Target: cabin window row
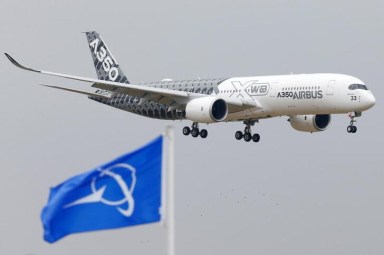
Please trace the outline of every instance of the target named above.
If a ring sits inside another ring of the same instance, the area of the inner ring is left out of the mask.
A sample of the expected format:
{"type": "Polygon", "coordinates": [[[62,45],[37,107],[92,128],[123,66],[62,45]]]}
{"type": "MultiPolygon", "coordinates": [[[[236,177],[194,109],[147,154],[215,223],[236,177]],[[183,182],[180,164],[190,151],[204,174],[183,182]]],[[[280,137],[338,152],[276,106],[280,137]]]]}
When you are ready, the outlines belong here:
{"type": "Polygon", "coordinates": [[[320,89],[320,86],[299,86],[297,87],[283,87],[283,89],[281,90],[285,91],[300,90],[313,90],[320,89]]]}

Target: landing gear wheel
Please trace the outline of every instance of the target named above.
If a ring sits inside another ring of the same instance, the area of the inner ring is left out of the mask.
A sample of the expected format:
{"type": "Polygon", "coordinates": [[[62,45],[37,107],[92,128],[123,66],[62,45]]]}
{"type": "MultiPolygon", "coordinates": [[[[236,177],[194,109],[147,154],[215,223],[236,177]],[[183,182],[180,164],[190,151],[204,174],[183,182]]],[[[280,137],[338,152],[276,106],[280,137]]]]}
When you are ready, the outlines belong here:
{"type": "Polygon", "coordinates": [[[356,133],[357,131],[357,127],[352,125],[351,125],[347,127],[347,132],[350,133],[356,133]]]}
{"type": "Polygon", "coordinates": [[[200,132],[200,137],[202,138],[206,138],[208,135],[208,131],[206,129],[202,129],[200,132]]]}
{"type": "Polygon", "coordinates": [[[248,142],[252,139],[252,137],[251,133],[247,133],[249,132],[245,133],[244,134],[244,139],[247,143],[248,142]]]}
{"type": "Polygon", "coordinates": [[[252,140],[257,143],[258,142],[260,141],[260,135],[259,134],[255,134],[252,136],[252,140]]]}
{"type": "Polygon", "coordinates": [[[357,117],[361,117],[362,113],[360,112],[352,112],[348,114],[348,116],[351,120],[350,119],[350,124],[347,128],[347,132],[350,133],[355,133],[357,132],[357,128],[354,124],[356,121],[357,123],[357,117]]]}
{"type": "Polygon", "coordinates": [[[191,129],[187,126],[185,127],[184,127],[182,131],[184,135],[188,136],[191,132],[191,129]]]}
{"type": "Polygon", "coordinates": [[[199,130],[197,129],[192,129],[191,132],[192,137],[196,138],[197,137],[199,136],[199,130]]]}
{"type": "Polygon", "coordinates": [[[235,134],[235,138],[238,140],[241,140],[243,137],[243,133],[241,131],[237,131],[235,134]]]}
{"type": "Polygon", "coordinates": [[[206,138],[208,135],[208,131],[206,129],[202,129],[200,132],[199,126],[197,122],[193,122],[191,127],[185,126],[182,130],[183,134],[187,136],[190,134],[192,135],[192,137],[196,138],[200,135],[201,138],[206,138]]]}
{"type": "Polygon", "coordinates": [[[257,134],[252,135],[251,128],[258,120],[250,119],[242,122],[246,125],[245,126],[244,132],[238,131],[235,134],[235,138],[238,140],[244,139],[244,141],[249,142],[252,140],[255,142],[259,142],[260,140],[260,136],[261,135],[257,134]]]}

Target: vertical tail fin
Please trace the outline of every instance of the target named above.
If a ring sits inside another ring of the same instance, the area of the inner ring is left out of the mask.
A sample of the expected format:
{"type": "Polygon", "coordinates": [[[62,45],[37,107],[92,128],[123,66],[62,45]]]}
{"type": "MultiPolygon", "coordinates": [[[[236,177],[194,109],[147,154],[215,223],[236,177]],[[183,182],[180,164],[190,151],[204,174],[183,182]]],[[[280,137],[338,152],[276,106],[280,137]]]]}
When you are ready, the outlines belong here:
{"type": "Polygon", "coordinates": [[[87,38],[91,53],[93,61],[96,71],[98,79],[102,80],[119,82],[124,83],[129,83],[127,78],[121,69],[119,65],[106,45],[99,34],[95,30],[90,32],[85,32],[87,38]]]}

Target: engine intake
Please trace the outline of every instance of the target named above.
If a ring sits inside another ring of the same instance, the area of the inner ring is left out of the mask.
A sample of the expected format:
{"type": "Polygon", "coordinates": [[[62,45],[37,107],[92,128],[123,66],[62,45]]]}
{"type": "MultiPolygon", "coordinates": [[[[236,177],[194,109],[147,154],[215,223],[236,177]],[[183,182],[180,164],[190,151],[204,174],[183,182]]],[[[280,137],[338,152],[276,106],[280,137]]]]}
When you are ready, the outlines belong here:
{"type": "Polygon", "coordinates": [[[194,99],[186,105],[186,118],[195,122],[204,123],[211,123],[223,121],[226,117],[228,113],[228,108],[227,103],[223,99],[212,97],[204,97],[202,98],[194,99]]]}
{"type": "Polygon", "coordinates": [[[295,129],[299,131],[306,132],[316,132],[323,131],[327,129],[331,121],[331,115],[329,114],[319,114],[317,115],[299,115],[290,117],[289,121],[290,121],[291,126],[295,129]]]}

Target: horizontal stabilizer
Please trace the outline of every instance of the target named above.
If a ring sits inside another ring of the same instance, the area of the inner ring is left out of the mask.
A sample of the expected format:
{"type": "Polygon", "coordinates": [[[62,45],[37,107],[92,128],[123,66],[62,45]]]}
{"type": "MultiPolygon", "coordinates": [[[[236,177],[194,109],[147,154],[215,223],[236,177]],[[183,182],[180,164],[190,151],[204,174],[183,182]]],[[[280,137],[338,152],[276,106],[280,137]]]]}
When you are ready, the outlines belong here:
{"type": "Polygon", "coordinates": [[[66,91],[72,92],[89,96],[94,97],[96,97],[110,99],[110,97],[103,95],[95,93],[88,92],[77,90],[67,88],[58,86],[44,84],[40,84],[40,85],[51,88],[58,89],[66,91]]]}

